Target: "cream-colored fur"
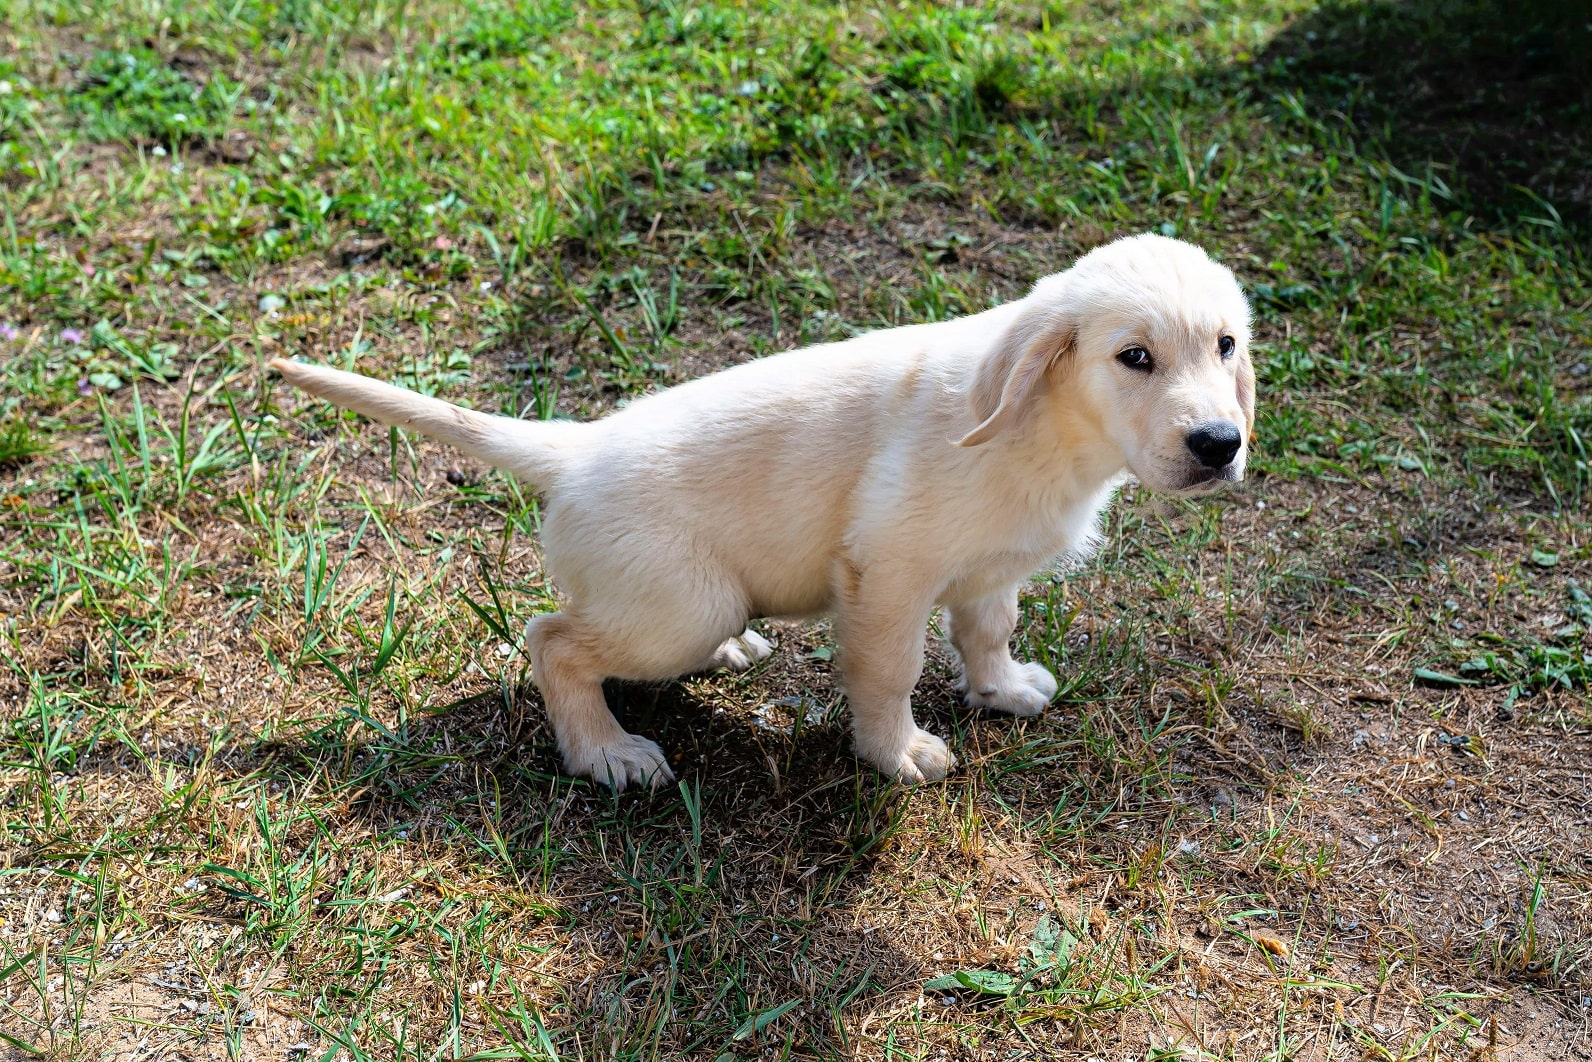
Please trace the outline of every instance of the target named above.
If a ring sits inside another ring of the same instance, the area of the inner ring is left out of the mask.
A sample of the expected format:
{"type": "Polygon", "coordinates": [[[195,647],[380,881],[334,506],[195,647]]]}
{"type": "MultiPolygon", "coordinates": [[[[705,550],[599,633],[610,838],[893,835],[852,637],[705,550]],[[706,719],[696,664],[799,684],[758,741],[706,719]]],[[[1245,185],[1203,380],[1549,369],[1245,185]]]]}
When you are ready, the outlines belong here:
{"type": "Polygon", "coordinates": [[[1016,662],[1009,651],[1023,580],[1055,557],[1086,552],[1100,515],[1127,474],[1163,491],[1193,491],[1242,476],[1254,405],[1247,304],[1232,274],[1187,243],[1142,235],[1100,247],[1020,300],[963,319],[894,329],[761,359],[646,397],[595,423],[529,422],[471,411],[350,373],[280,360],[271,365],[292,383],[338,405],[440,438],[527,481],[544,495],[543,553],[568,607],[530,622],[526,645],[567,770],[615,786],[673,779],[660,746],[622,729],[604,703],[603,679],[658,680],[713,666],[748,667],[771,650],[746,624],[753,618],[833,614],[858,754],[888,775],[911,781],[942,778],[955,763],[945,741],[915,725],[910,697],[922,668],[926,622],[936,605],[944,606],[968,701],[979,708],[1025,716],[1040,713],[1058,687],[1044,667],[1016,662]],[[1189,432],[1215,422],[1242,448],[1220,469],[1195,459],[1189,432]],[[1154,361],[1148,371],[1123,363],[1139,347],[1154,361]]]}

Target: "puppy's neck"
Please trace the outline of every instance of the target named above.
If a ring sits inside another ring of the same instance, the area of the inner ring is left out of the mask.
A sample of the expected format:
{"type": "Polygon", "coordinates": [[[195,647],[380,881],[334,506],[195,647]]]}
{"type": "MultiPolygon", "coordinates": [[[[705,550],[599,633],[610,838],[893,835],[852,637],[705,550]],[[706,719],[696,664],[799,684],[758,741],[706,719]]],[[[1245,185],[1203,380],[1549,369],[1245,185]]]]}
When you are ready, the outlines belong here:
{"type": "Polygon", "coordinates": [[[1122,481],[1128,470],[1124,455],[1107,436],[1104,429],[1075,404],[1065,400],[1066,380],[1053,381],[1040,402],[1002,439],[993,440],[1008,447],[1011,460],[1052,485],[1061,494],[1074,498],[1088,497],[1122,481]]]}

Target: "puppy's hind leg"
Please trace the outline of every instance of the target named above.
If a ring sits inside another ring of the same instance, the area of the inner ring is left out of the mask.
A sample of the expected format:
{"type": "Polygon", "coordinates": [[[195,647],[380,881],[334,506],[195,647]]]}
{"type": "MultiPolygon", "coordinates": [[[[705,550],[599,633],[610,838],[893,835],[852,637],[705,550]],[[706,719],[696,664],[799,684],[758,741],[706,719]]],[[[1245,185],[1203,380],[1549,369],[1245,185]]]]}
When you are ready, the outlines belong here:
{"type": "Polygon", "coordinates": [[[622,792],[630,783],[657,788],[674,780],[661,748],[651,740],[626,732],[611,713],[603,696],[602,683],[608,672],[602,659],[603,639],[576,617],[562,612],[537,617],[527,628],[526,645],[536,683],[542,693],[564,766],[570,774],[590,778],[622,792]]]}
{"type": "Polygon", "coordinates": [[[1010,653],[1009,642],[1018,617],[1018,589],[1013,587],[984,597],[948,604],[947,615],[950,639],[961,661],[963,671],[959,684],[968,706],[1020,716],[1039,715],[1059,689],[1055,677],[1037,663],[1018,664],[1010,653]]]}
{"type": "Polygon", "coordinates": [[[774,647],[762,636],[749,628],[741,634],[724,642],[705,660],[691,670],[695,672],[713,671],[722,668],[734,671],[748,670],[771,655],[774,647]]]}

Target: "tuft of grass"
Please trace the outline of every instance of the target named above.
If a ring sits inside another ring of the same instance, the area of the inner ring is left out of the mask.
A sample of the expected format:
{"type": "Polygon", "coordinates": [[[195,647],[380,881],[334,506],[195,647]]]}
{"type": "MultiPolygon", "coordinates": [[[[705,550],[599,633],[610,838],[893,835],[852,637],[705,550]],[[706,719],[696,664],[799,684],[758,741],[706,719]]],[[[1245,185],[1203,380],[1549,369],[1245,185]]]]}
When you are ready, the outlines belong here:
{"type": "Polygon", "coordinates": [[[0,424],[0,466],[19,464],[48,452],[50,448],[48,437],[35,427],[21,418],[0,424]]]}
{"type": "Polygon", "coordinates": [[[98,51],[83,66],[69,98],[69,109],[87,136],[96,139],[142,141],[169,146],[208,139],[223,131],[242,95],[242,87],[229,81],[224,74],[214,73],[201,84],[151,50],[141,48],[122,51],[98,51]]]}

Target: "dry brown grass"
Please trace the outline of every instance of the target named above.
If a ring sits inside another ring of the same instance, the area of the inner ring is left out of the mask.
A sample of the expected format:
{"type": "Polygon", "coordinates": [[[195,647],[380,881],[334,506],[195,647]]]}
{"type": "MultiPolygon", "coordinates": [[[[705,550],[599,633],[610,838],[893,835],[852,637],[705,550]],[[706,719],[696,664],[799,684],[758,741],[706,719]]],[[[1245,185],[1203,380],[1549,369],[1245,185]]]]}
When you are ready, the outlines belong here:
{"type": "MultiPolygon", "coordinates": [[[[228,1028],[245,1056],[326,1041],[306,1012],[402,1013],[407,1036],[426,1043],[444,1027],[475,1048],[512,1038],[493,1024],[532,1007],[567,1049],[595,1057],[636,1048],[635,1030],[655,1029],[654,1050],[696,1054],[729,1007],[721,983],[746,993],[743,1014],[801,1001],[761,1035],[873,1057],[897,1041],[968,1057],[1071,1046],[1081,1057],[1133,1042],[1242,1058],[1287,1042],[1292,1057],[1444,1056],[1459,1036],[1504,1058],[1568,1058],[1583,1044],[1592,911],[1583,852],[1592,849],[1584,765],[1592,759],[1583,694],[1549,691],[1502,710],[1499,689],[1412,689],[1424,649],[1408,633],[1437,608],[1443,622],[1510,632],[1545,618],[1496,558],[1520,556],[1527,539],[1514,519],[1439,500],[1409,477],[1336,484],[1268,480],[1194,509],[1133,497],[1113,524],[1104,564],[1031,592],[1066,628],[1031,613],[1024,641],[1045,640],[1080,688],[1042,720],[1014,725],[956,713],[941,659],[918,695],[934,728],[956,734],[967,769],[944,785],[904,792],[851,759],[819,628],[778,625],[779,654],[758,675],[613,691],[632,724],[674,750],[686,789],[620,801],[556,777],[548,734],[523,670],[460,602],[493,581],[519,618],[545,600],[532,542],[470,483],[499,486],[426,445],[395,479],[380,432],[346,421],[324,436],[301,420],[260,473],[241,466],[177,516],[152,506],[120,535],[175,538],[193,566],[156,617],[170,634],[117,681],[118,635],[102,616],[143,617],[134,598],[62,603],[14,632],[15,664],[0,695],[26,708],[68,694],[74,755],[45,774],[25,762],[6,768],[20,846],[9,853],[4,934],[25,967],[7,977],[12,1013],[65,1032],[68,1054],[132,1058],[155,1043],[223,1056],[228,1028]],[[318,445],[272,533],[320,514],[341,572],[334,601],[351,605],[322,643],[342,668],[365,660],[394,579],[409,645],[356,699],[314,658],[295,663],[307,627],[283,605],[302,590],[265,529],[240,520],[232,498],[264,495],[277,467],[295,468],[318,445]],[[1017,970],[1045,916],[1080,937],[1066,976],[1019,1001],[924,991],[925,982],[956,969],[1017,970]],[[379,520],[351,549],[353,526],[379,520]]],[[[1525,531],[1572,542],[1579,526],[1536,518],[1525,531]]],[[[49,516],[31,504],[6,515],[24,533],[49,516]]]]}

